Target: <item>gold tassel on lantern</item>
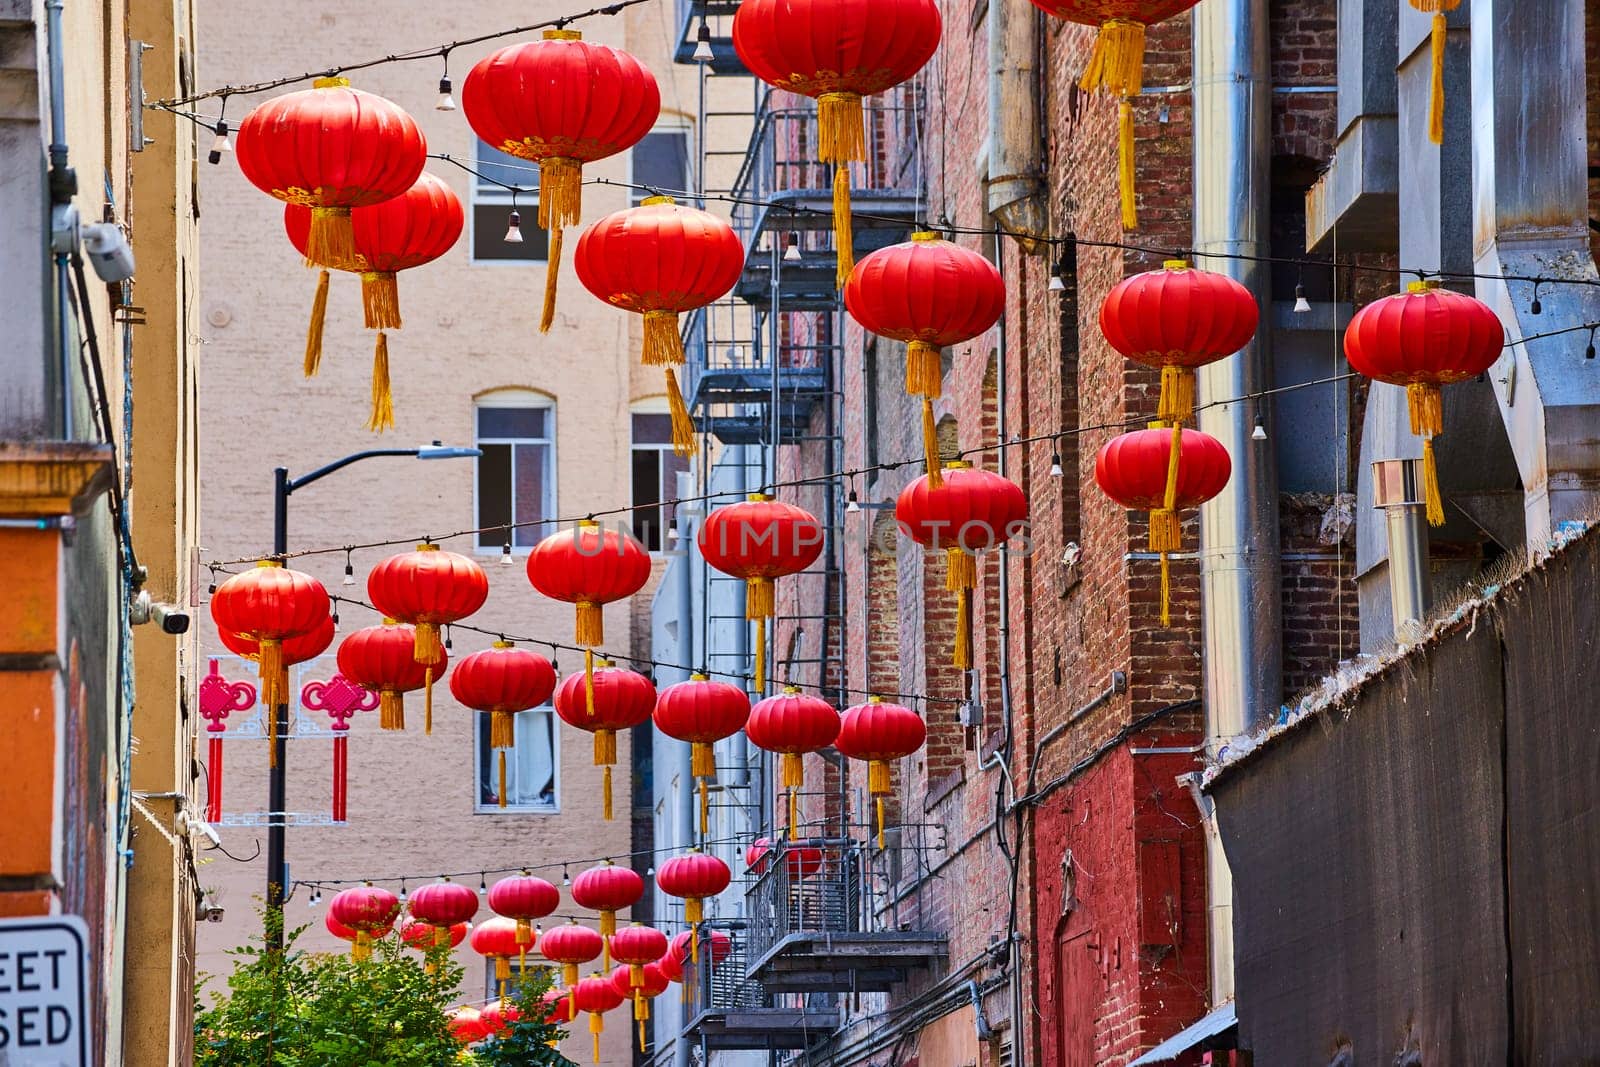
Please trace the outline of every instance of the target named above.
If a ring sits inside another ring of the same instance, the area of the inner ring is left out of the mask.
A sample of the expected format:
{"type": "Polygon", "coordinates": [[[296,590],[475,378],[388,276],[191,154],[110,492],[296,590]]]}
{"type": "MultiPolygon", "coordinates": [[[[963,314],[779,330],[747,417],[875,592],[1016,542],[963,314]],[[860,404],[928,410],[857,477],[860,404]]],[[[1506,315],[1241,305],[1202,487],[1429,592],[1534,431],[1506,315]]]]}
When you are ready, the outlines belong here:
{"type": "Polygon", "coordinates": [[[433,713],[433,669],[430,665],[425,671],[424,697],[425,703],[425,736],[431,736],[433,713]]]}
{"type": "Polygon", "coordinates": [[[634,997],[635,1016],[638,1032],[638,1046],[640,1053],[644,1053],[646,1049],[646,1028],[645,1024],[649,1017],[648,1001],[644,997],[641,991],[636,990],[634,997]]]}
{"type": "Polygon", "coordinates": [[[674,371],[670,366],[665,370],[666,389],[671,419],[673,451],[677,456],[685,458],[693,457],[697,452],[697,444],[694,424],[683,397],[674,371]]]}
{"type": "Polygon", "coordinates": [[[911,395],[937,398],[942,392],[943,369],[940,349],[935,345],[921,341],[913,341],[908,344],[906,375],[906,390],[911,395]]]}
{"type": "Polygon", "coordinates": [[[1195,374],[1192,368],[1168,365],[1161,368],[1161,389],[1157,417],[1159,421],[1176,424],[1188,421],[1193,416],[1195,401],[1195,374]]]}
{"type": "Polygon", "coordinates": [[[799,753],[783,753],[781,763],[782,785],[788,791],[789,811],[789,835],[792,839],[798,837],[799,821],[799,812],[798,791],[804,786],[804,756],[799,753]]]}
{"type": "Polygon", "coordinates": [[[400,692],[385,690],[380,692],[380,727],[385,730],[400,731],[405,730],[404,697],[400,692]]]}
{"type": "Polygon", "coordinates": [[[303,368],[304,377],[314,377],[319,372],[323,346],[324,331],[330,284],[330,270],[322,269],[319,273],[319,278],[315,294],[308,328],[303,368]]]}
{"type": "MultiPolygon", "coordinates": [[[[615,731],[607,729],[598,729],[594,732],[593,749],[593,765],[603,767],[603,818],[608,821],[613,820],[613,796],[612,767],[617,761],[617,745],[615,731]]],[[[612,666],[608,661],[602,661],[602,667],[612,666]]]]}
{"type": "MultiPolygon", "coordinates": [[[[1177,514],[1177,492],[1181,453],[1182,427],[1173,423],[1165,494],[1162,507],[1153,510],[1149,517],[1149,550],[1160,553],[1161,579],[1161,625],[1170,625],[1170,570],[1169,553],[1181,549],[1181,523],[1177,514]]],[[[1165,428],[1159,423],[1152,423],[1151,429],[1165,428]]]]}
{"type": "Polygon", "coordinates": [[[593,1061],[596,1065],[601,1062],[601,1055],[600,1048],[603,1029],[603,1016],[597,1012],[590,1012],[589,1028],[593,1039],[593,1061]]]}
{"type": "MultiPolygon", "coordinates": [[[[746,580],[746,618],[756,624],[756,637],[754,671],[754,683],[757,693],[764,695],[766,688],[766,659],[767,643],[766,620],[775,613],[775,585],[772,579],[758,576],[746,580]]],[[[750,500],[761,501],[768,499],[764,494],[752,494],[750,500]]]]}
{"type": "Polygon", "coordinates": [[[652,310],[644,313],[644,333],[642,359],[643,365],[682,365],[685,361],[678,312],[665,310],[652,310]]]}
{"type": "Polygon", "coordinates": [[[395,426],[388,350],[386,334],[379,332],[375,349],[371,391],[371,412],[367,426],[369,430],[380,433],[395,426]]]}
{"type": "Polygon", "coordinates": [[[1135,230],[1138,226],[1136,191],[1135,140],[1135,129],[1132,99],[1124,99],[1119,106],[1119,183],[1122,223],[1124,230],[1135,230]]]}
{"type": "Polygon", "coordinates": [[[953,658],[953,664],[959,669],[970,670],[973,662],[971,644],[970,593],[976,586],[976,556],[959,546],[953,546],[946,549],[947,557],[947,573],[946,588],[958,593],[957,622],[953,658]]]}
{"type": "Polygon", "coordinates": [[[507,755],[505,747],[497,751],[498,777],[498,806],[502,809],[508,808],[507,789],[507,755]]]}
{"type": "Polygon", "coordinates": [[[1135,195],[1135,132],[1132,100],[1142,93],[1142,67],[1145,49],[1146,26],[1137,20],[1113,19],[1102,25],[1091,59],[1079,85],[1086,91],[1105,90],[1121,98],[1119,106],[1119,180],[1124,229],[1131,229],[1138,227],[1135,195]]]}
{"type": "Polygon", "coordinates": [[[366,328],[377,330],[402,328],[402,322],[400,314],[397,276],[394,272],[374,271],[361,272],[361,287],[366,328]]]}
{"type": "Polygon", "coordinates": [[[357,930],[352,949],[352,959],[358,963],[363,963],[370,959],[372,952],[372,936],[367,930],[357,930]]]}
{"type": "Polygon", "coordinates": [[[1409,414],[1412,433],[1423,438],[1424,489],[1428,522],[1434,526],[1442,526],[1445,520],[1433,441],[1443,431],[1442,393],[1438,385],[1431,383],[1413,383],[1407,387],[1409,414]]]}
{"type": "Polygon", "coordinates": [[[312,216],[307,242],[307,260],[311,265],[340,270],[355,270],[360,268],[362,262],[356,252],[350,208],[315,205],[311,209],[312,216]]]}
{"type": "Polygon", "coordinates": [[[495,957],[495,975],[502,1007],[503,1009],[507,996],[507,987],[511,977],[509,957],[495,957]]]}
{"type": "MultiPolygon", "coordinates": [[[[877,832],[877,845],[880,850],[885,847],[885,797],[892,792],[891,769],[889,762],[874,760],[869,762],[869,772],[868,791],[875,801],[877,832]]],[[[876,702],[879,698],[873,697],[872,701],[876,702]]]]}
{"type": "Polygon", "coordinates": [[[922,404],[922,422],[926,469],[929,487],[933,489],[941,488],[944,483],[940,466],[940,450],[937,435],[937,426],[931,398],[924,397],[922,404]]]}
{"type": "Polygon", "coordinates": [[[837,285],[842,288],[853,270],[853,227],[849,163],[867,161],[864,109],[861,96],[852,92],[830,92],[818,98],[819,158],[822,162],[836,165],[833,193],[834,228],[838,263],[836,277],[837,285]]]}
{"type": "Polygon", "coordinates": [[[1446,13],[1458,9],[1461,0],[1410,0],[1411,5],[1416,11],[1433,14],[1431,33],[1431,83],[1429,117],[1429,137],[1433,144],[1438,145],[1443,143],[1445,97],[1444,74],[1448,29],[1446,13]]]}

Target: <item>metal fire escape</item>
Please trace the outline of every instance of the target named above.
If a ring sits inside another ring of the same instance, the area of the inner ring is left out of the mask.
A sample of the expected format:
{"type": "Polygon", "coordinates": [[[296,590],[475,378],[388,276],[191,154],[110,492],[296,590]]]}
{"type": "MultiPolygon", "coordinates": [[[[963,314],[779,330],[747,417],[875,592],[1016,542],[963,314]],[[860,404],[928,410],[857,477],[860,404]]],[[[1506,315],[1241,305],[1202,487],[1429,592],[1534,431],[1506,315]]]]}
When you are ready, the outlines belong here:
{"type": "MultiPolygon", "coordinates": [[[[749,83],[748,110],[701,110],[700,175],[733,175],[723,187],[706,181],[705,196],[732,199],[731,222],[748,252],[742,277],[730,296],[686,319],[685,397],[698,428],[716,442],[708,451],[729,482],[756,491],[784,479],[778,460],[780,446],[808,446],[827,455],[825,470],[843,469],[843,308],[835,282],[837,260],[832,237],[832,168],[817,159],[818,133],[815,106],[769,90],[746,72],[732,47],[733,0],[679,0],[678,63],[692,64],[705,26],[713,59],[700,65],[704,84],[716,82],[718,101],[731,78],[749,83]]],[[[881,991],[943,955],[943,938],[885,930],[873,896],[871,868],[887,859],[850,841],[849,800],[841,796],[834,822],[804,828],[825,857],[820,869],[800,873],[779,857],[747,882],[745,918],[709,924],[728,933],[732,949],[722,961],[705,960],[689,974],[697,994],[685,1001],[680,1031],[707,1055],[718,1050],[800,1051],[827,1037],[842,1021],[838,993],[881,991]]],[[[842,557],[846,484],[826,485],[822,516],[828,541],[819,564],[798,578],[799,596],[780,599],[781,614],[767,632],[773,685],[792,678],[845,706],[846,609],[842,557]]],[[[921,99],[911,95],[866,103],[869,163],[854,165],[856,255],[906,239],[916,221],[923,178],[917,153],[896,152],[896,146],[917,143],[921,99]],[[906,156],[913,161],[893,171],[891,162],[906,156]]],[[[755,808],[753,822],[774,838],[769,759],[763,771],[719,788],[718,804],[755,808]]],[[[751,642],[706,652],[711,672],[749,676],[753,666],[751,642]]],[[[719,585],[703,599],[726,613],[743,599],[719,585]]],[[[709,625],[738,628],[743,615],[710,614],[709,625]]],[[[737,581],[712,574],[711,583],[737,581]]]]}

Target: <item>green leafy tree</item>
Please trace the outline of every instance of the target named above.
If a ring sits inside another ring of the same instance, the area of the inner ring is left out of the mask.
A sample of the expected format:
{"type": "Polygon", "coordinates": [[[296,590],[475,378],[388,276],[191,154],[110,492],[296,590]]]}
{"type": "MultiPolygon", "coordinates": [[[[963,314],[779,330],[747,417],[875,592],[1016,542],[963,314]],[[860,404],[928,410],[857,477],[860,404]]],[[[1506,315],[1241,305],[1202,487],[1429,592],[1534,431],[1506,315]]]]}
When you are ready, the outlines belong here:
{"type": "Polygon", "coordinates": [[[514,988],[512,1000],[521,1015],[504,1034],[481,1043],[475,1050],[474,1062],[482,1067],[527,1067],[532,1064],[548,1067],[575,1067],[572,1062],[549,1044],[567,1037],[567,1032],[556,1025],[545,1021],[549,1010],[542,1003],[544,995],[552,988],[552,978],[547,970],[539,968],[524,974],[514,988]]]}
{"type": "Polygon", "coordinates": [[[265,937],[232,952],[237,964],[227,981],[228,994],[196,1011],[194,1067],[454,1067],[461,1062],[461,1047],[448,1029],[447,1012],[457,1000],[462,970],[451,962],[446,949],[433,954],[434,974],[390,938],[376,943],[371,959],[358,964],[347,957],[307,952],[293,947],[304,928],[289,932],[282,952],[266,949],[265,937]]]}

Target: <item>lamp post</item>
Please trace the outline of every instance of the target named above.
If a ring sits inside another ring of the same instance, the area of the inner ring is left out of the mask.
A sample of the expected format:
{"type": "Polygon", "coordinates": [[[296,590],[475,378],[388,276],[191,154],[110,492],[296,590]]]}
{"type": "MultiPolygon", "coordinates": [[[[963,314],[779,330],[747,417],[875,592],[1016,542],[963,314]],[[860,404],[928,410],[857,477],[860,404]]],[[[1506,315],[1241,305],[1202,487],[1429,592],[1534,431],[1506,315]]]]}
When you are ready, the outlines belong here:
{"type": "MultiPolygon", "coordinates": [[[[269,773],[267,869],[267,903],[269,915],[276,913],[279,921],[268,924],[270,948],[281,949],[283,943],[282,910],[286,898],[287,868],[285,855],[287,814],[286,787],[287,762],[288,696],[287,691],[272,711],[275,721],[273,733],[276,758],[269,773]]],[[[274,472],[274,556],[280,560],[287,555],[287,519],[289,498],[295,492],[339,470],[365,459],[390,456],[410,457],[426,460],[479,457],[482,453],[478,448],[446,446],[436,441],[429,445],[409,448],[370,449],[345,456],[292,480],[286,467],[277,467],[274,472]]]]}

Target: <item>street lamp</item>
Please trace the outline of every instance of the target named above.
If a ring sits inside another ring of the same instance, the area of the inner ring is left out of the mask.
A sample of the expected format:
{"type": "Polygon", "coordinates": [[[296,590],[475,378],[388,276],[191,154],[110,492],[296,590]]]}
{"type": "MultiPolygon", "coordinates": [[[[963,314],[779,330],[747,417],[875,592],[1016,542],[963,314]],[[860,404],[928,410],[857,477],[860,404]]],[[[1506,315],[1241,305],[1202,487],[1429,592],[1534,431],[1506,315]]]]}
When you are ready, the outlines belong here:
{"type": "MultiPolygon", "coordinates": [[[[275,722],[273,733],[276,758],[269,773],[267,872],[267,902],[269,913],[280,912],[286,899],[287,870],[285,853],[287,809],[286,793],[288,710],[286,691],[272,712],[275,722]]],[[[390,456],[411,457],[421,460],[433,460],[480,457],[482,450],[470,447],[450,446],[435,441],[427,445],[408,448],[371,449],[351,454],[314,470],[298,478],[291,479],[287,467],[277,467],[274,472],[274,556],[281,560],[287,555],[287,519],[289,498],[293,493],[339,470],[365,459],[390,456]]],[[[280,923],[269,924],[270,947],[281,950],[283,931],[280,923]]]]}

